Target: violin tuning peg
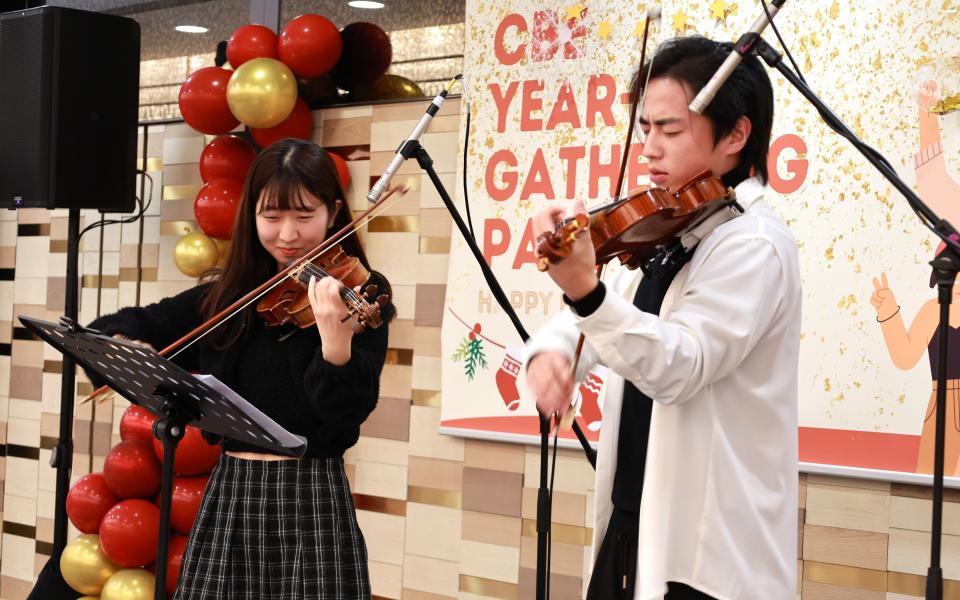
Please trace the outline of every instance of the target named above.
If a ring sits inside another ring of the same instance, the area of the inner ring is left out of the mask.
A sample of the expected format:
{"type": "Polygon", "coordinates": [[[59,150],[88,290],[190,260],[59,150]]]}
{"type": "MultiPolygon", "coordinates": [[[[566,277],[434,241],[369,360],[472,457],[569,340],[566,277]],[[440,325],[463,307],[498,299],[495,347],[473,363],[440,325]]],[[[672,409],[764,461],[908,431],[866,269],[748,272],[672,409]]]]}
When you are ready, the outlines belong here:
{"type": "Polygon", "coordinates": [[[377,285],[371,284],[365,287],[363,291],[363,296],[366,298],[371,298],[376,294],[377,290],[377,285]]]}
{"type": "Polygon", "coordinates": [[[382,307],[387,305],[388,304],[390,299],[388,295],[384,294],[380,294],[376,299],[376,302],[378,306],[382,307]]]}

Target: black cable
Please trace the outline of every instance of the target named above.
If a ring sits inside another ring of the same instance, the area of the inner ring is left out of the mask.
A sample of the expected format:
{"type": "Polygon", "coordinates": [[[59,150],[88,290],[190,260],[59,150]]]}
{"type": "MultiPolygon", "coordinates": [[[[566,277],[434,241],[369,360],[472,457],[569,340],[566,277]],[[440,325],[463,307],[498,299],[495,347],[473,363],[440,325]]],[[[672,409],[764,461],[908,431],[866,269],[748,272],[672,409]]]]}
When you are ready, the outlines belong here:
{"type": "Polygon", "coordinates": [[[106,219],[102,218],[98,221],[92,223],[81,230],[77,238],[77,244],[79,245],[81,239],[84,234],[99,227],[104,227],[108,225],[132,223],[144,217],[145,213],[150,207],[152,200],[154,183],[152,177],[145,171],[138,170],[137,173],[147,178],[150,183],[150,191],[148,195],[146,205],[140,196],[135,196],[139,209],[138,213],[130,217],[123,219],[106,219]]]}
{"type": "Polygon", "coordinates": [[[797,64],[788,49],[769,11],[766,0],[761,0],[762,6],[768,21],[777,38],[780,45],[793,67],[798,77],[802,82],[806,83],[806,82],[797,64]]]}
{"type": "MultiPolygon", "coordinates": [[[[814,106],[824,122],[833,130],[851,143],[857,150],[871,157],[881,164],[891,172],[896,173],[895,169],[882,154],[858,138],[855,134],[846,132],[843,123],[833,114],[827,110],[814,106]]],[[[761,0],[764,10],[777,37],[782,49],[792,64],[797,78],[806,83],[787,46],[770,17],[766,0],[761,0]]],[[[912,202],[907,202],[923,224],[941,239],[945,237],[937,228],[937,224],[930,221],[912,202]]]]}
{"type": "MultiPolygon", "coordinates": [[[[823,112],[818,109],[818,111],[825,123],[832,129],[850,142],[857,148],[864,152],[869,154],[881,162],[892,171],[895,170],[884,157],[877,151],[857,138],[846,135],[838,123],[832,115],[823,112]]],[[[775,24],[769,12],[766,0],[761,0],[761,3],[770,23],[771,27],[775,33],[781,48],[790,61],[797,76],[806,85],[806,81],[775,24]]]]}
{"type": "Polygon", "coordinates": [[[470,131],[471,113],[469,100],[464,93],[463,98],[466,102],[466,123],[465,140],[463,152],[463,192],[465,212],[467,217],[467,222],[470,233],[474,240],[476,240],[469,204],[468,195],[468,180],[467,176],[468,158],[468,152],[470,131]]]}

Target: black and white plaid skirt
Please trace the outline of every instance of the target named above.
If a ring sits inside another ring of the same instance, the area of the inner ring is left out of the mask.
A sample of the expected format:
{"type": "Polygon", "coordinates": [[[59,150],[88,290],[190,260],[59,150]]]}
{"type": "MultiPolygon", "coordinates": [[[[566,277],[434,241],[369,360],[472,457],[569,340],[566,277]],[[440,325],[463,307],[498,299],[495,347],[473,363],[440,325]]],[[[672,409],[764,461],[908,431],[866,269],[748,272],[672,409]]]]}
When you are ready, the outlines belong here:
{"type": "Polygon", "coordinates": [[[358,525],[351,494],[341,458],[270,461],[248,460],[222,455],[211,475],[182,560],[180,579],[174,600],[301,600],[314,599],[339,600],[371,598],[366,546],[358,525]]]}

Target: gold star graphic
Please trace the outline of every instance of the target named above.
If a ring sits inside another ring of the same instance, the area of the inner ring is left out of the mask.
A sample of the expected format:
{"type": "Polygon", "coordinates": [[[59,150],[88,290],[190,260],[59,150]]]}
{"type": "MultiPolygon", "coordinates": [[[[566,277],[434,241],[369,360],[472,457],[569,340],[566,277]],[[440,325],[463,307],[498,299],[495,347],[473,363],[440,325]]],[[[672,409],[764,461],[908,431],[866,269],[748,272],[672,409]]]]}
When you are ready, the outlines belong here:
{"type": "Polygon", "coordinates": [[[612,30],[611,26],[607,20],[602,20],[598,25],[598,34],[600,38],[604,40],[608,38],[612,30]]]}
{"type": "Polygon", "coordinates": [[[682,34],[686,31],[687,27],[687,22],[690,17],[682,9],[673,15],[672,22],[674,32],[678,34],[682,34]]]}
{"type": "Polygon", "coordinates": [[[645,20],[639,20],[636,24],[633,30],[633,33],[637,38],[642,39],[645,29],[646,24],[645,20]]]}
{"type": "Polygon", "coordinates": [[[584,5],[580,3],[576,3],[566,9],[566,17],[568,21],[582,18],[583,12],[587,9],[584,5]]]}
{"type": "Polygon", "coordinates": [[[725,20],[729,6],[728,3],[723,0],[713,0],[709,6],[712,19],[713,18],[719,20],[725,20]]]}

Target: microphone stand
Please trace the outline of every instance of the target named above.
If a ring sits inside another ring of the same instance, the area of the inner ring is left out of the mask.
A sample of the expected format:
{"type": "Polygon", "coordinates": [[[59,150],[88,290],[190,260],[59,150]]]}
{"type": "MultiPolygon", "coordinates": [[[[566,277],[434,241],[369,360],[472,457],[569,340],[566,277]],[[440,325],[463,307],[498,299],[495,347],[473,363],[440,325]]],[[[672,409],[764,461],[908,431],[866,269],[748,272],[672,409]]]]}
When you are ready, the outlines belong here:
{"type": "MultiPolygon", "coordinates": [[[[368,194],[368,200],[375,201],[388,183],[390,178],[405,160],[415,157],[419,165],[428,175],[479,266],[487,284],[497,302],[508,317],[524,343],[530,337],[508,299],[444,186],[433,166],[433,161],[418,139],[438,109],[457,76],[433,102],[412,133],[400,146],[390,165],[368,194]]],[[[548,581],[547,565],[551,524],[552,499],[548,486],[547,472],[548,468],[550,421],[539,414],[540,450],[540,473],[538,493],[536,526],[537,534],[536,600],[547,599],[548,581]]],[[[596,469],[596,453],[578,424],[574,419],[572,428],[591,466],[596,469]]]]}
{"type": "Polygon", "coordinates": [[[920,217],[933,225],[933,230],[946,244],[944,251],[930,262],[938,285],[938,301],[940,308],[938,332],[939,338],[939,349],[937,373],[935,455],[933,481],[931,548],[931,557],[926,579],[926,600],[943,600],[943,579],[941,565],[941,548],[946,402],[946,375],[948,360],[948,335],[950,305],[952,300],[952,289],[960,267],[960,246],[950,237],[958,234],[952,224],[936,215],[897,174],[883,157],[865,145],[793,71],[782,62],[780,54],[761,38],[752,50],[770,66],[778,70],[817,110],[828,125],[850,141],[879,172],[903,195],[910,206],[920,217]]]}
{"type": "MultiPolygon", "coordinates": [[[[480,267],[485,280],[498,303],[510,319],[524,343],[530,337],[503,291],[502,287],[489,266],[439,177],[433,167],[433,160],[417,140],[407,140],[399,152],[408,157],[415,157],[421,168],[427,173],[470,250],[480,267]]],[[[540,447],[540,473],[537,506],[537,545],[536,598],[539,600],[547,598],[547,556],[551,523],[552,499],[547,482],[550,422],[543,415],[539,415],[540,447]]],[[[592,467],[596,469],[596,452],[592,447],[576,421],[571,422],[573,430],[583,449],[586,456],[592,467]]]]}

